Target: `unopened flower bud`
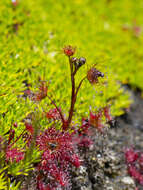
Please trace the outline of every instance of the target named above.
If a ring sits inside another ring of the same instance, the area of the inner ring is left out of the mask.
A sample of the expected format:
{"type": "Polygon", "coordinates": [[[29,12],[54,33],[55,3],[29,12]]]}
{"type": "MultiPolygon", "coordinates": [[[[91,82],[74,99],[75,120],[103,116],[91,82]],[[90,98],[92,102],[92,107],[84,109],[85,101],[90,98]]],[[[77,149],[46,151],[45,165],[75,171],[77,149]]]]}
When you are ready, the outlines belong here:
{"type": "Polygon", "coordinates": [[[77,67],[77,65],[78,59],[75,57],[73,57],[70,59],[73,64],[74,62],[75,67],[77,67]]]}
{"type": "Polygon", "coordinates": [[[77,70],[84,64],[85,64],[86,60],[86,59],[82,57],[78,59],[74,57],[72,58],[71,59],[72,63],[74,63],[75,67],[77,70]]]}
{"type": "Polygon", "coordinates": [[[82,57],[80,58],[79,59],[79,67],[86,63],[86,59],[82,57]]]}

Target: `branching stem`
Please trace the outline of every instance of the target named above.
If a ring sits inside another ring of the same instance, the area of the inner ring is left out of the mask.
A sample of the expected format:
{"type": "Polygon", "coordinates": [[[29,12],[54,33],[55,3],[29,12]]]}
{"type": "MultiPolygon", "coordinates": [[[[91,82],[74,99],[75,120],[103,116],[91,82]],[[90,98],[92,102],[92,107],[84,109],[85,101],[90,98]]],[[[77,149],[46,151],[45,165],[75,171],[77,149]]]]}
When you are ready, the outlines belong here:
{"type": "Polygon", "coordinates": [[[69,56],[69,61],[71,73],[71,82],[72,86],[71,99],[71,105],[70,107],[68,120],[67,125],[68,125],[67,128],[70,126],[72,120],[74,109],[75,104],[77,96],[78,93],[81,86],[83,82],[86,78],[85,76],[80,82],[76,90],[75,85],[75,78],[76,70],[73,71],[73,62],[72,64],[71,60],[69,56]]]}

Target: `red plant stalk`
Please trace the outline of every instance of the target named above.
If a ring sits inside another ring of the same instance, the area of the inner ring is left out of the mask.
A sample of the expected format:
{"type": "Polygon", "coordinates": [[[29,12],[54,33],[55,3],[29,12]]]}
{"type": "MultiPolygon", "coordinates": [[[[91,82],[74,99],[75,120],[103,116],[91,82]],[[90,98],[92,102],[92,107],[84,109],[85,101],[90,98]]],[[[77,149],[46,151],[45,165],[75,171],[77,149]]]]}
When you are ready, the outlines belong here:
{"type": "Polygon", "coordinates": [[[12,147],[23,135],[26,130],[25,128],[23,131],[16,139],[10,146],[12,147]]]}
{"type": "Polygon", "coordinates": [[[76,101],[77,95],[81,86],[83,82],[86,78],[85,76],[80,82],[76,90],[75,85],[75,78],[76,70],[73,71],[73,62],[72,64],[71,60],[69,56],[70,69],[71,73],[71,82],[72,86],[71,99],[71,104],[69,112],[68,120],[67,125],[67,127],[68,129],[71,123],[74,110],[75,103],[76,101]]]}
{"type": "Polygon", "coordinates": [[[72,60],[71,62],[71,58],[69,55],[69,62],[70,66],[71,78],[72,89],[71,94],[71,103],[69,111],[69,115],[67,120],[65,119],[62,112],[56,104],[54,100],[51,97],[47,95],[47,96],[50,100],[51,102],[55,107],[59,113],[62,121],[63,126],[62,124],[62,126],[64,130],[67,130],[69,127],[71,123],[74,110],[74,108],[76,101],[77,95],[81,86],[83,82],[86,78],[86,76],[82,79],[76,89],[75,86],[75,75],[77,70],[75,69],[74,71],[72,60]]]}

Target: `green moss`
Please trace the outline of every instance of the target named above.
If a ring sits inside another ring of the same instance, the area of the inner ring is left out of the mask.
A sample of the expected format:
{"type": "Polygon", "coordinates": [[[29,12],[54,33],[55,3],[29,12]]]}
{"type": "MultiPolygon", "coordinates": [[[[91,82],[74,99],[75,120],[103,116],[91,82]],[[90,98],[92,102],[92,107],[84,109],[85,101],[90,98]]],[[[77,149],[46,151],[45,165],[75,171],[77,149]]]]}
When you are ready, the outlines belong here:
{"type": "MultiPolygon", "coordinates": [[[[142,34],[136,38],[133,28],[136,19],[136,26],[142,26],[142,22],[141,17],[143,9],[141,0],[137,2],[133,0],[109,1],[102,0],[98,1],[87,0],[83,1],[79,0],[69,1],[61,0],[55,2],[51,0],[39,0],[35,1],[21,0],[15,9],[9,0],[2,0],[0,3],[0,21],[1,25],[0,30],[0,82],[1,86],[0,97],[0,109],[1,113],[8,113],[12,109],[16,109],[20,106],[24,117],[25,112],[23,112],[22,107],[23,102],[17,100],[17,96],[23,91],[24,87],[23,81],[26,80],[31,84],[33,91],[36,86],[39,77],[42,77],[50,83],[49,88],[50,93],[54,94],[55,99],[65,112],[69,109],[70,85],[70,80],[68,80],[69,71],[68,62],[61,52],[62,47],[67,44],[77,46],[77,56],[83,56],[87,58],[87,63],[77,76],[77,82],[85,74],[90,66],[96,63],[98,68],[105,73],[105,79],[100,82],[104,85],[92,87],[86,80],[79,95],[76,107],[77,114],[84,114],[89,111],[90,107],[94,108],[106,105],[108,101],[112,107],[112,111],[113,115],[119,115],[123,113],[123,109],[129,106],[130,101],[129,96],[121,87],[121,83],[128,83],[143,89],[142,77],[143,73],[143,68],[142,59],[143,53],[141,44],[143,40],[142,34]],[[127,24],[127,31],[123,30],[127,24]],[[19,29],[16,31],[16,26],[19,29]]],[[[49,101],[45,98],[43,105],[49,101]]]]}

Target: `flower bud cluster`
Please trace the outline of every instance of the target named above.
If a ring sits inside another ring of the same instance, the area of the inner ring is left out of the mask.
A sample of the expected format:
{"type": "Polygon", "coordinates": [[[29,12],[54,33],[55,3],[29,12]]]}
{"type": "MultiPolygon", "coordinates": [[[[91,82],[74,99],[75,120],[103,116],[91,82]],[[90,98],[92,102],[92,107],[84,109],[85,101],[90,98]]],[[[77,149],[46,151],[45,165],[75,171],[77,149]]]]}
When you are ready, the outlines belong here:
{"type": "Polygon", "coordinates": [[[74,65],[75,66],[75,70],[77,70],[83,65],[86,63],[86,59],[82,57],[79,58],[79,59],[75,57],[73,57],[72,56],[71,61],[74,65]]]}

